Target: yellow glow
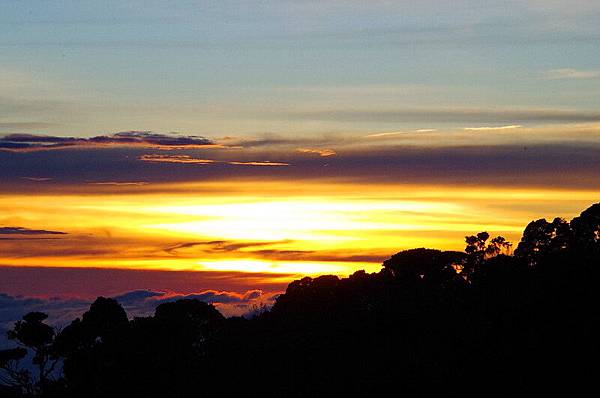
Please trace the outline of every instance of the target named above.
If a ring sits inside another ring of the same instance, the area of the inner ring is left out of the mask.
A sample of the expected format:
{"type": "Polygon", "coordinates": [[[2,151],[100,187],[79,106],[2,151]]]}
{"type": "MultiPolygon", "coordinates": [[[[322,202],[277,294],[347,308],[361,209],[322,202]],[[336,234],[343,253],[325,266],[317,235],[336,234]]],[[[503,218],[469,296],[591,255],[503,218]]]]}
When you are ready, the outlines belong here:
{"type": "MultiPolygon", "coordinates": [[[[205,270],[222,271],[236,271],[266,273],[276,273],[307,275],[328,274],[344,274],[348,272],[348,264],[341,262],[312,262],[306,261],[284,262],[256,260],[247,260],[226,259],[222,260],[207,260],[199,262],[200,267],[205,270]]],[[[370,272],[376,272],[381,268],[381,264],[363,263],[363,268],[370,272]]]]}
{"type": "Polygon", "coordinates": [[[434,186],[382,185],[372,186],[338,183],[314,183],[231,181],[205,184],[183,184],[130,187],[122,194],[117,187],[94,187],[94,193],[82,192],[30,195],[4,195],[0,197],[0,225],[62,231],[69,235],[49,236],[42,240],[29,238],[0,240],[0,265],[27,266],[73,266],[149,269],[238,271],[277,274],[311,275],[325,273],[348,274],[358,269],[379,270],[379,260],[400,250],[416,247],[462,250],[464,236],[484,230],[504,236],[516,244],[525,225],[533,219],[558,216],[572,217],[599,197],[598,191],[567,191],[534,189],[454,188],[434,186]]]}

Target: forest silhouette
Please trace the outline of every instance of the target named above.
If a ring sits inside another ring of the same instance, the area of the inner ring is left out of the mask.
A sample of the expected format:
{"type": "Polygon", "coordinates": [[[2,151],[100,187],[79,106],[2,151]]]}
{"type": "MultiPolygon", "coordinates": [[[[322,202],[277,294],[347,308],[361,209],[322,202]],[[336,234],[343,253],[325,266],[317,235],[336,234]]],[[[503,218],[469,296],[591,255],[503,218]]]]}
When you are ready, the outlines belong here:
{"type": "Polygon", "coordinates": [[[529,392],[535,395],[565,387],[572,393],[595,383],[600,341],[599,326],[600,202],[569,222],[559,217],[550,222],[542,218],[528,224],[513,254],[512,245],[500,236],[492,239],[486,231],[466,238],[465,252],[443,251],[423,248],[401,251],[384,262],[380,272],[371,274],[359,271],[346,278],[328,275],[293,281],[271,308],[258,308],[252,317],[225,318],[210,304],[188,298],[159,305],[153,316],[129,319],[123,307],[114,299],[99,297],[85,314],[59,331],[46,324],[46,313],[27,313],[8,333],[16,348],[0,351],[0,397],[188,397],[245,395],[266,397],[375,396],[382,393],[400,396],[426,396],[442,389],[448,395],[470,395],[485,396],[529,392]],[[34,365],[27,367],[21,364],[29,358],[34,365]]]}

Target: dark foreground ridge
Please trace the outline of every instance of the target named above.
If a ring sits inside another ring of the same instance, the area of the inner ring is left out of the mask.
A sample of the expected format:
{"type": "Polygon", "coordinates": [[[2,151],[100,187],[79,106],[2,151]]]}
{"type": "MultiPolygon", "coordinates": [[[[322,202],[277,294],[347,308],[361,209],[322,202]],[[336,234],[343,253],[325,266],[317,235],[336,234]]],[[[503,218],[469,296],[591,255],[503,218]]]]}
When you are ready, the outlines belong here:
{"type": "Polygon", "coordinates": [[[515,395],[567,388],[570,396],[596,383],[600,336],[599,331],[600,203],[592,206],[569,223],[563,219],[531,221],[512,256],[510,244],[500,237],[492,239],[485,232],[466,238],[466,252],[444,252],[428,248],[403,251],[386,260],[380,273],[368,274],[361,270],[344,279],[332,275],[292,282],[271,309],[262,309],[251,319],[225,318],[211,305],[195,300],[184,300],[158,305],[154,316],[129,320],[123,308],[115,300],[99,297],[84,315],[59,332],[44,323],[45,313],[29,313],[8,333],[16,348],[0,352],[0,397],[171,397],[244,396],[304,397],[327,396],[377,396],[383,391],[392,396],[425,396],[442,389],[445,395],[515,395]],[[35,371],[26,371],[19,363],[32,357],[35,371]]]}

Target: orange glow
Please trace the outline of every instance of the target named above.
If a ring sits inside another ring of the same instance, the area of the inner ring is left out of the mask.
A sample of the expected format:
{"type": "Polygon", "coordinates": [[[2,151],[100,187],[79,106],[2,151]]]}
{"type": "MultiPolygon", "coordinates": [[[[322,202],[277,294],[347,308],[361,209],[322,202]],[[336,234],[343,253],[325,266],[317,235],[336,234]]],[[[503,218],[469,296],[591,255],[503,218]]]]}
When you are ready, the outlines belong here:
{"type": "Polygon", "coordinates": [[[402,249],[425,246],[446,249],[463,249],[463,236],[487,229],[491,234],[500,234],[517,243],[524,226],[533,219],[559,214],[569,218],[598,197],[598,192],[477,188],[472,189],[431,186],[379,185],[377,187],[338,183],[301,183],[236,181],[204,184],[148,185],[120,187],[98,186],[93,193],[22,195],[3,195],[0,199],[1,224],[67,232],[68,236],[22,237],[0,240],[0,264],[11,266],[37,266],[98,267],[174,270],[203,270],[257,272],[274,274],[313,275],[327,273],[346,275],[358,269],[377,272],[381,260],[402,249]]]}

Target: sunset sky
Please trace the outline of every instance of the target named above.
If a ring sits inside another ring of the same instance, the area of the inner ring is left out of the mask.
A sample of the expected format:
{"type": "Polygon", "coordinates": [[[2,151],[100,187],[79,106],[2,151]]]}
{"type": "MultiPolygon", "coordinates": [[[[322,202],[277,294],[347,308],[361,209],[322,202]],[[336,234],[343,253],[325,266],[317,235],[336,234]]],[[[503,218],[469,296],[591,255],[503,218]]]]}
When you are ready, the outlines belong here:
{"type": "Polygon", "coordinates": [[[331,273],[345,276],[361,268],[375,273],[384,259],[403,249],[421,247],[462,250],[465,235],[485,230],[517,243],[524,226],[534,218],[573,217],[600,197],[600,3],[592,0],[427,1],[153,1],[4,1],[0,7],[0,294],[0,302],[25,297],[88,298],[100,294],[115,295],[146,288],[160,295],[220,293],[215,303],[249,302],[256,288],[268,299],[299,276],[331,273]]]}

